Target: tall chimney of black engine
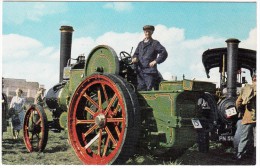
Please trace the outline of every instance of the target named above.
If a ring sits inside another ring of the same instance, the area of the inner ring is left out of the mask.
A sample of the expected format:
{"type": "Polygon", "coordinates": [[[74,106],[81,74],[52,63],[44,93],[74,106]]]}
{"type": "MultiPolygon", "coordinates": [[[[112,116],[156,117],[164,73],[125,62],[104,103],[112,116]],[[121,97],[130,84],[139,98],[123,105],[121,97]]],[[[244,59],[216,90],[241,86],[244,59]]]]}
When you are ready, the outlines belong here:
{"type": "Polygon", "coordinates": [[[62,82],[63,80],[63,74],[64,68],[67,64],[68,61],[71,57],[71,51],[72,37],[73,27],[69,26],[61,26],[60,30],[61,32],[60,49],[60,71],[59,82],[62,82]]]}
{"type": "Polygon", "coordinates": [[[235,97],[237,96],[236,91],[237,73],[237,69],[238,51],[238,44],[241,42],[237,39],[230,38],[232,39],[226,39],[227,47],[227,97],[235,97]]]}

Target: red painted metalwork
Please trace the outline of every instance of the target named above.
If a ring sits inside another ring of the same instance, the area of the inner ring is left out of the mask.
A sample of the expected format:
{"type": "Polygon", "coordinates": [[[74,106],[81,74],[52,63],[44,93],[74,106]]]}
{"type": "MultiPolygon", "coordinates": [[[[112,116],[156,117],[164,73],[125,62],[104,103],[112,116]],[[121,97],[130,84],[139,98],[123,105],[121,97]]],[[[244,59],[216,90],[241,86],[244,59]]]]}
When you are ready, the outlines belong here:
{"type": "Polygon", "coordinates": [[[28,110],[25,115],[23,128],[24,138],[24,142],[28,151],[30,152],[37,151],[43,151],[46,146],[48,138],[48,128],[47,117],[42,107],[37,105],[32,105],[28,110]]]}
{"type": "Polygon", "coordinates": [[[86,164],[110,164],[115,160],[120,152],[123,145],[127,130],[127,111],[124,98],[124,95],[117,84],[107,76],[97,74],[91,76],[85,80],[79,85],[72,98],[70,104],[68,118],[68,124],[69,138],[73,147],[75,152],[82,162],[86,164]]]}

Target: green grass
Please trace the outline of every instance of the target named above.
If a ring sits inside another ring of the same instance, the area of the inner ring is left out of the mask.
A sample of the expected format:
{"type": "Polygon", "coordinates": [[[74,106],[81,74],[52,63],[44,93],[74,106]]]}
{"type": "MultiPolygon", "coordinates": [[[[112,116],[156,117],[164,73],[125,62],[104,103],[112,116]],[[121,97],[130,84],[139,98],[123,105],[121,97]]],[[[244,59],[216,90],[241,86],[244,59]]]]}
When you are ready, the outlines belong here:
{"type": "Polygon", "coordinates": [[[11,130],[10,126],[9,128],[8,126],[8,132],[3,133],[2,150],[2,164],[11,165],[62,165],[66,164],[71,165],[78,165],[82,164],[79,159],[75,155],[73,150],[68,143],[67,139],[67,134],[65,131],[61,133],[57,133],[49,132],[49,137],[47,145],[44,151],[45,152],[38,153],[40,152],[35,152],[29,153],[26,148],[22,139],[21,134],[19,139],[15,140],[12,139],[11,130]]]}
{"type": "MultiPolygon", "coordinates": [[[[23,141],[22,136],[22,131],[20,134],[20,138],[16,140],[12,140],[11,127],[8,127],[8,131],[3,133],[2,148],[2,164],[7,165],[82,165],[81,161],[77,157],[68,142],[68,136],[66,131],[62,131],[61,133],[55,133],[49,130],[49,136],[47,145],[44,151],[40,153],[37,152],[29,153],[26,148],[23,141]]],[[[185,151],[178,152],[174,149],[165,154],[158,156],[152,155],[149,151],[144,148],[141,148],[136,151],[136,154],[130,158],[124,163],[127,165],[255,165],[256,161],[254,156],[241,162],[238,162],[232,159],[233,154],[231,146],[226,146],[220,143],[210,142],[210,151],[207,153],[200,153],[196,144],[187,150],[185,151]]],[[[47,111],[48,120],[51,120],[51,113],[47,111]]]]}
{"type": "MultiPolygon", "coordinates": [[[[26,148],[23,139],[22,130],[21,130],[19,139],[16,140],[12,139],[11,127],[9,126],[6,132],[3,133],[2,148],[2,164],[9,165],[66,165],[82,165],[81,161],[77,158],[72,148],[68,143],[68,136],[66,131],[62,131],[61,133],[55,133],[49,130],[49,136],[48,140],[47,145],[44,151],[40,153],[36,152],[29,153],[26,148]]],[[[50,122],[52,120],[51,113],[49,110],[45,109],[47,117],[50,122]]]]}
{"type": "MultiPolygon", "coordinates": [[[[12,128],[8,127],[8,132],[3,133],[2,150],[2,164],[7,165],[82,165],[81,161],[77,158],[72,148],[68,143],[67,132],[64,131],[60,133],[49,132],[49,137],[47,145],[44,152],[38,153],[37,152],[29,153],[26,148],[23,141],[21,135],[19,140],[13,140],[11,134],[11,129],[12,128]]],[[[138,150],[136,154],[127,160],[125,164],[128,165],[255,165],[255,157],[239,162],[232,159],[233,154],[230,149],[230,148],[218,143],[211,142],[211,150],[207,153],[202,153],[198,152],[197,144],[185,151],[174,156],[174,150],[160,156],[154,156],[147,151],[149,150],[143,149],[138,150]]]]}

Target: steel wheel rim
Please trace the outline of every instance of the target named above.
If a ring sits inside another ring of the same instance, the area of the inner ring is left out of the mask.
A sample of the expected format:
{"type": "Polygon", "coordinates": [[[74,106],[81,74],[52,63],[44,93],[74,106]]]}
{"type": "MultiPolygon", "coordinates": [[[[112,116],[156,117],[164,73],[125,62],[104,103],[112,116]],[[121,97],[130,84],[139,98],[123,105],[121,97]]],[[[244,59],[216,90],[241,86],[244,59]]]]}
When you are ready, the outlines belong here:
{"type": "Polygon", "coordinates": [[[127,115],[124,103],[124,100],[117,85],[107,77],[99,75],[95,75],[90,77],[78,87],[71,101],[70,108],[70,114],[68,115],[69,131],[69,135],[71,143],[78,157],[86,164],[108,164],[114,161],[122,147],[127,129],[127,115]],[[96,92],[94,96],[89,94],[96,92]]]}
{"type": "Polygon", "coordinates": [[[43,147],[47,144],[44,144],[45,132],[44,121],[43,117],[41,113],[38,108],[31,107],[27,112],[24,119],[24,124],[23,128],[24,136],[24,142],[28,151],[30,152],[37,151],[42,151],[43,147]],[[40,116],[38,117],[40,118],[36,118],[36,115],[40,116]]]}

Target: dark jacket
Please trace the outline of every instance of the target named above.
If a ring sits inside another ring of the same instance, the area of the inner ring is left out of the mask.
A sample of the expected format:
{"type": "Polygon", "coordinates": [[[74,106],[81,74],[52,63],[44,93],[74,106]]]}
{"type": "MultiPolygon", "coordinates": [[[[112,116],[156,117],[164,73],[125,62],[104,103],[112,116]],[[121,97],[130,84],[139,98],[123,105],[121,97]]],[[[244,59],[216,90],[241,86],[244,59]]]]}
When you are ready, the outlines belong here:
{"type": "Polygon", "coordinates": [[[168,55],[167,51],[166,51],[165,47],[162,46],[159,41],[153,39],[148,42],[145,43],[144,41],[139,42],[139,43],[136,49],[133,57],[137,57],[138,59],[138,64],[137,62],[138,67],[139,68],[137,69],[143,73],[157,73],[157,66],[151,67],[150,68],[149,63],[155,60],[156,60],[157,64],[159,64],[165,61],[168,55]]]}

